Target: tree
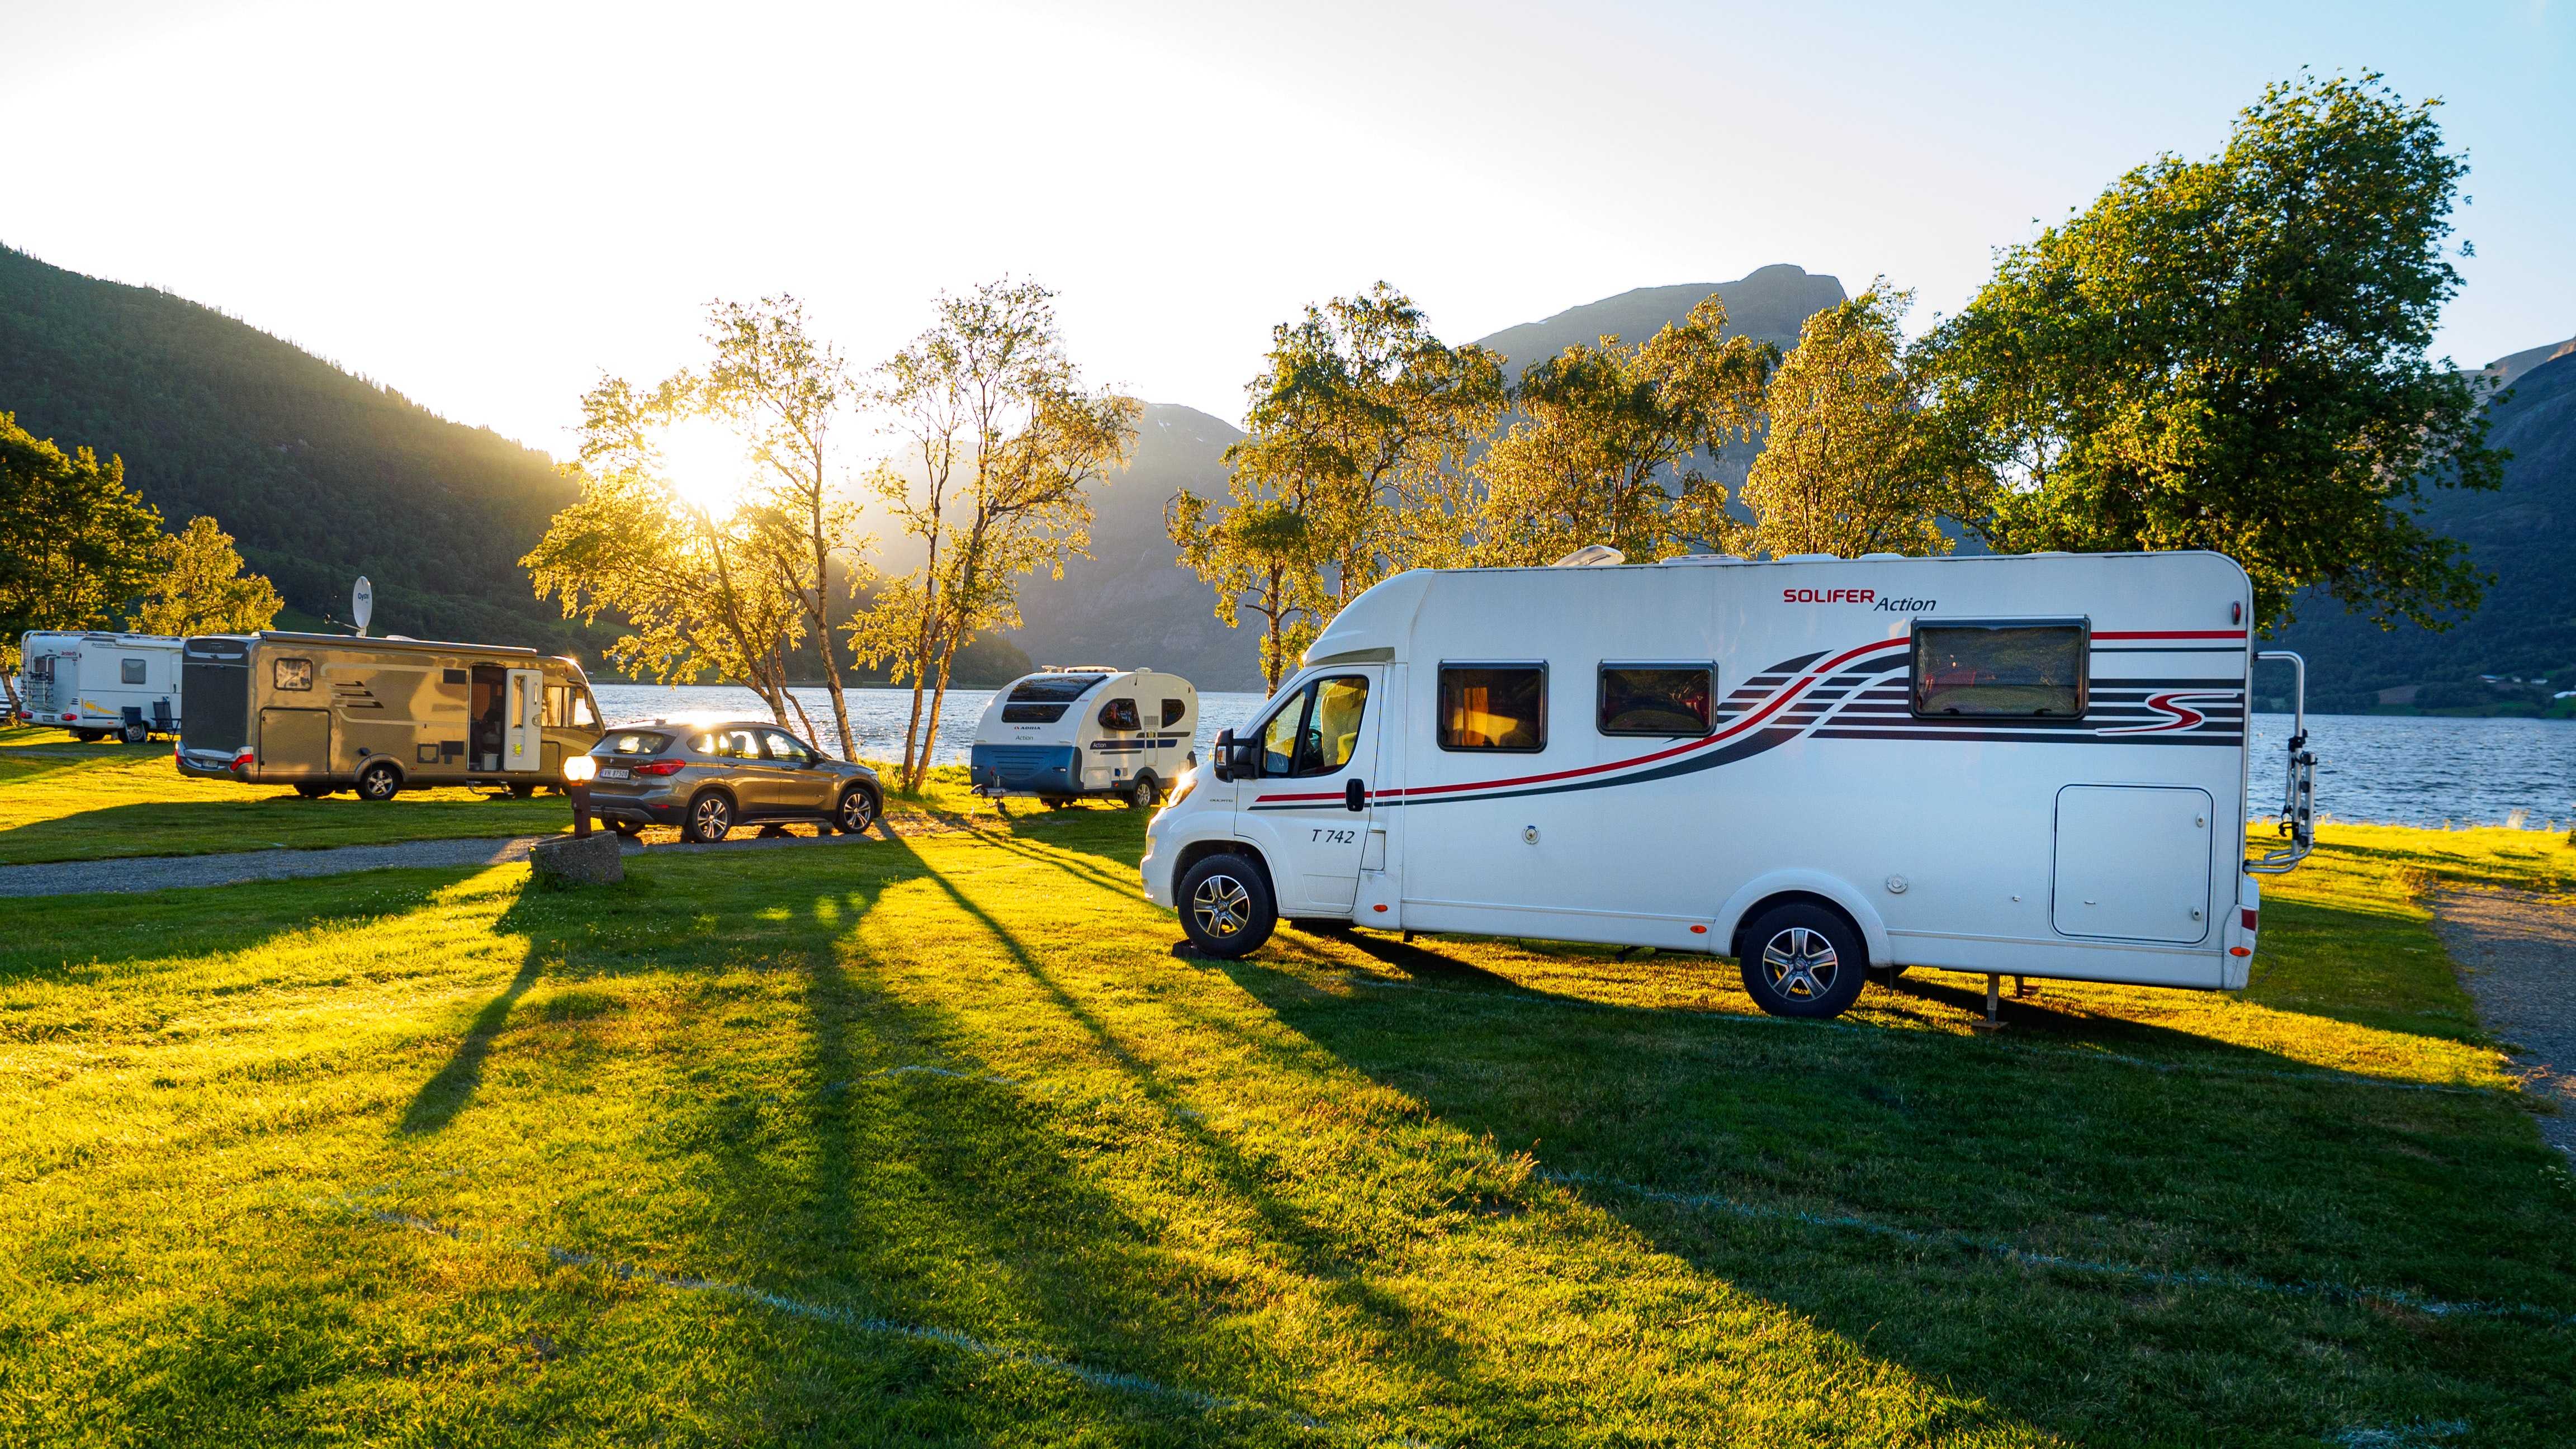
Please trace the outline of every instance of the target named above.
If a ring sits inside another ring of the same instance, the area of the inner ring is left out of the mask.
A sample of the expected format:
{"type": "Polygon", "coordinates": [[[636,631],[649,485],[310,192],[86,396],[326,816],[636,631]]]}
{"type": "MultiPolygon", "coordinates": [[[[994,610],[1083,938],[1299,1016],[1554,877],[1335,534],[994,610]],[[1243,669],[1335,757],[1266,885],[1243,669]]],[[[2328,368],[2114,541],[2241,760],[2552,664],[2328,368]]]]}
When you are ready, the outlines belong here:
{"type": "Polygon", "coordinates": [[[1724,547],[1741,529],[1726,512],[1727,489],[1690,465],[1693,458],[1750,435],[1759,417],[1765,383],[1779,356],[1775,347],[1743,337],[1723,338],[1724,304],[1713,295],[1641,346],[1624,346],[1616,336],[1574,347],[1527,370],[1513,398],[1524,418],[1486,452],[1476,468],[1483,485],[1478,562],[1501,565],[1547,564],[1587,544],[1604,543],[1645,562],[1688,550],[1689,546],[1724,547]]]}
{"type": "Polygon", "coordinates": [[[667,682],[690,682],[709,672],[759,693],[782,728],[789,727],[784,657],[802,632],[802,609],[766,562],[753,510],[696,499],[675,485],[659,440],[689,405],[693,382],[685,374],[642,394],[622,378],[606,378],[585,397],[579,459],[567,468],[580,488],[576,502],[556,514],[536,548],[522,559],[538,598],[559,598],[564,614],[588,624],[606,612],[621,616],[629,629],[607,654],[625,670],[667,682]]]}
{"type": "Polygon", "coordinates": [[[876,490],[892,516],[925,546],[923,567],[881,591],[876,609],[849,629],[855,653],[912,684],[913,700],[901,767],[901,788],[918,791],[930,766],[950,672],[958,650],[979,631],[1016,626],[1018,580],[1040,569],[1060,578],[1064,558],[1087,547],[1091,507],[1086,491],[1126,454],[1141,408],[1135,400],[1086,390],[1063,348],[1048,290],[1004,278],[962,297],[940,294],[935,323],[880,369],[874,399],[906,438],[918,479],[889,462],[876,472],[876,490]]]}
{"type": "Polygon", "coordinates": [[[14,690],[18,638],[33,630],[79,630],[99,626],[151,584],[163,537],[159,513],[124,485],[122,459],[113,456],[103,465],[87,446],[69,455],[19,428],[12,414],[0,413],[0,638],[7,649],[5,680],[12,713],[20,706],[14,690]]]}
{"type": "Polygon", "coordinates": [[[2421,526],[2415,511],[2424,486],[2498,487],[2503,459],[2486,445],[2481,399],[2470,379],[2425,357],[2442,306],[2461,283],[2444,250],[2464,158],[2444,150],[2432,103],[2410,106],[2370,75],[2275,84],[2241,114],[2223,153],[2202,161],[2163,156],[2126,174],[2086,210],[2001,255],[1995,275],[1966,309],[1927,337],[1925,357],[1944,422],[1970,443],[1997,486],[1976,528],[2003,551],[2207,548],[2231,554],[2254,579],[2256,622],[2267,631],[2287,621],[2298,591],[2316,586],[2387,627],[2400,616],[2438,628],[2443,611],[2475,605],[2482,585],[2460,546],[2421,526]]]}
{"type": "Polygon", "coordinates": [[[182,534],[162,539],[159,551],[163,572],[126,626],[131,631],[178,637],[201,634],[258,632],[269,627],[284,604],[268,577],[244,573],[244,560],[213,517],[192,517],[182,534]]]}
{"type": "Polygon", "coordinates": [[[1466,456],[1499,417],[1505,396],[1500,357],[1483,348],[1443,344],[1408,297],[1382,281],[1360,296],[1336,298],[1275,329],[1264,369],[1249,385],[1248,435],[1226,451],[1232,506],[1217,512],[1209,501],[1184,492],[1167,508],[1167,527],[1186,564],[1217,588],[1217,615],[1232,627],[1248,609],[1266,621],[1260,650],[1265,678],[1274,686],[1318,629],[1349,599],[1395,570],[1463,563],[1473,540],[1474,508],[1466,456]]]}
{"type": "Polygon", "coordinates": [[[1925,383],[1906,358],[1899,323],[1913,298],[1910,292],[1888,292],[1875,282],[1867,292],[1807,319],[1798,342],[1771,378],[1765,395],[1766,439],[1743,487],[1742,500],[1755,517],[1749,544],[1774,556],[1828,552],[1848,558],[1872,551],[1927,555],[1949,552],[1953,542],[1939,527],[1939,518],[1969,512],[1974,492],[1926,410],[1925,383]]]}
{"type": "Polygon", "coordinates": [[[716,357],[695,388],[697,404],[736,428],[769,487],[754,520],[754,544],[780,590],[793,599],[815,641],[844,756],[855,760],[857,747],[833,635],[845,612],[835,602],[865,584],[870,573],[861,557],[871,540],[860,533],[858,503],[837,485],[841,480],[829,438],[852,387],[839,354],[807,331],[802,305],[793,297],[779,295],[750,306],[722,302],[711,307],[707,337],[716,357]]]}

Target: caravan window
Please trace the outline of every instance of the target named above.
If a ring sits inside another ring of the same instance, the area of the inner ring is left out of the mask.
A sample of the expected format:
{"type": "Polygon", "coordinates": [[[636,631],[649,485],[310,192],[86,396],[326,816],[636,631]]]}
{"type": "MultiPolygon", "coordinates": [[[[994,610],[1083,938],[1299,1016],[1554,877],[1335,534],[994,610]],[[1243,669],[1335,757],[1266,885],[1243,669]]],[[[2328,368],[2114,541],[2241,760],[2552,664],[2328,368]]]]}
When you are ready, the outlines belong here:
{"type": "Polygon", "coordinates": [[[273,687],[282,691],[305,691],[313,687],[313,661],[302,658],[278,658],[273,663],[273,687]]]}
{"type": "Polygon", "coordinates": [[[1676,737],[1700,737],[1710,733],[1715,667],[1709,664],[1604,664],[1599,668],[1598,727],[1601,734],[1676,737]]]}
{"type": "Polygon", "coordinates": [[[1167,728],[1179,722],[1187,712],[1187,707],[1184,701],[1173,699],[1163,699],[1160,706],[1160,721],[1162,726],[1167,728]]]}
{"type": "Polygon", "coordinates": [[[1439,671],[1439,747],[1448,751],[1539,752],[1545,745],[1545,701],[1546,667],[1542,664],[1441,664],[1439,671]]]}
{"type": "Polygon", "coordinates": [[[1261,730],[1263,776],[1319,776],[1337,773],[1347,767],[1355,752],[1365,714],[1370,681],[1364,676],[1334,676],[1315,680],[1282,705],[1261,730]]]}
{"type": "Polygon", "coordinates": [[[1002,722],[1017,724],[1045,724],[1060,721],[1071,703],[1103,682],[1107,676],[1088,673],[1084,675],[1036,675],[1025,678],[1015,684],[1006,698],[1002,714],[1002,722]]]}
{"type": "Polygon", "coordinates": [[[2083,620],[1915,624],[1911,656],[1913,713],[1925,717],[2078,717],[2085,712],[2089,629],[2083,620]]]}
{"type": "Polygon", "coordinates": [[[1120,698],[1105,702],[1098,714],[1099,722],[1105,729],[1131,731],[1142,728],[1136,700],[1129,698],[1120,698]]]}
{"type": "Polygon", "coordinates": [[[137,658],[120,659],[120,678],[122,684],[139,686],[145,683],[146,660],[137,658]]]}

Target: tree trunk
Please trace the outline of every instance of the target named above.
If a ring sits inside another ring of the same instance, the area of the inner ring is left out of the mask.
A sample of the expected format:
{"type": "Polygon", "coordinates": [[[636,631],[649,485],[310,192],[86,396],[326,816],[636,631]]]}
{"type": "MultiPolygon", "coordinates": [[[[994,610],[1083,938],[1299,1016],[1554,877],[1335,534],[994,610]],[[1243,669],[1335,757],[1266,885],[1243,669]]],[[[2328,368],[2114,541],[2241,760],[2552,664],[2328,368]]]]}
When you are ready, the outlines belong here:
{"type": "Polygon", "coordinates": [[[910,787],[915,793],[922,789],[929,769],[939,725],[939,713],[949,681],[955,646],[952,641],[943,649],[938,672],[938,681],[933,694],[919,763],[910,787]]]}
{"type": "Polygon", "coordinates": [[[22,703],[15,687],[15,670],[0,672],[0,690],[5,690],[7,699],[7,715],[5,720],[0,720],[0,724],[14,724],[22,711],[22,703]]]}

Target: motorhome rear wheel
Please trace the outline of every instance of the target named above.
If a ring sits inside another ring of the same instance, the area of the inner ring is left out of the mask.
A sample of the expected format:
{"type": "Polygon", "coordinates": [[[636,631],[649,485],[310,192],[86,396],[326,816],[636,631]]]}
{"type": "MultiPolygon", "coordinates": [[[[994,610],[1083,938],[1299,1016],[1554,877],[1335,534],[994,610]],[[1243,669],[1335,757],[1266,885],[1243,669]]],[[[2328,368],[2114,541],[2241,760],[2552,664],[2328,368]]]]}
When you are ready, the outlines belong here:
{"type": "Polygon", "coordinates": [[[1867,958],[1864,944],[1841,915],[1817,905],[1791,901],[1762,913],[1742,933],[1741,975],[1746,989],[1761,1010],[1774,1016],[1813,1018],[1837,1016],[1855,1000],[1863,984],[1867,958]]]}
{"type": "Polygon", "coordinates": [[[356,780],[356,792],[360,799],[370,801],[390,801],[400,792],[401,780],[399,771],[390,763],[378,762],[361,770],[356,780]]]}
{"type": "Polygon", "coordinates": [[[1220,852],[1198,861],[1183,875],[1179,890],[1182,926],[1192,945],[1204,955],[1225,959],[1239,958],[1258,948],[1272,934],[1278,918],[1269,884],[1259,867],[1241,855],[1220,852]]]}

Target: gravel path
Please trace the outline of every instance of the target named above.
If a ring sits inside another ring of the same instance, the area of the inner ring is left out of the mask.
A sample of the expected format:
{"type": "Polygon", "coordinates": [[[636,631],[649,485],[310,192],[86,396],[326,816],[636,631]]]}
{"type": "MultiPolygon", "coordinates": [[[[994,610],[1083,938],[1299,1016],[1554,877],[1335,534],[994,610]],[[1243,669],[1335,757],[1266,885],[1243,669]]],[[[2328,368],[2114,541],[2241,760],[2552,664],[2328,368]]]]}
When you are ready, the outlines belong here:
{"type": "MultiPolygon", "coordinates": [[[[499,864],[526,859],[531,846],[552,836],[533,836],[508,839],[436,840],[377,846],[353,846],[311,850],[284,849],[172,857],[147,857],[0,867],[0,897],[142,892],[229,884],[244,881],[322,876],[399,867],[443,867],[499,864]]],[[[828,836],[738,839],[712,846],[647,845],[629,840],[621,848],[629,857],[647,850],[742,851],[857,843],[860,837],[828,836]]]]}
{"type": "Polygon", "coordinates": [[[2576,1156],[2576,901],[2505,890],[2465,890],[2447,894],[2436,903],[2437,926],[2488,1029],[2508,1047],[2516,1070],[2534,1092],[2554,1101],[2559,1111],[2537,1118],[2545,1140],[2576,1156]]]}

